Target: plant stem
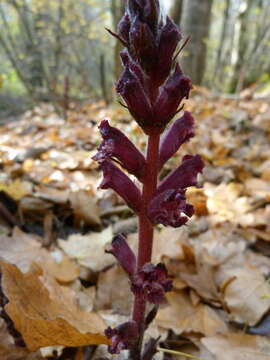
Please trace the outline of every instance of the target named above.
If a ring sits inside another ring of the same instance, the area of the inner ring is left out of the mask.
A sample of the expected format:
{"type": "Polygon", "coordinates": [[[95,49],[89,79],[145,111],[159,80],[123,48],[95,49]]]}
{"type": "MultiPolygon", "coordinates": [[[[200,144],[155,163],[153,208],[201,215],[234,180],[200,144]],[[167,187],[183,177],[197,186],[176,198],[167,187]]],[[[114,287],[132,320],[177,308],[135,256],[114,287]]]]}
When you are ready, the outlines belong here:
{"type": "MultiPolygon", "coordinates": [[[[147,208],[155,192],[157,187],[159,155],[159,150],[160,134],[154,134],[149,136],[148,141],[145,174],[143,184],[142,200],[143,204],[141,213],[139,217],[139,241],[138,248],[137,271],[141,269],[146,263],[151,262],[153,241],[153,233],[154,231],[153,226],[147,218],[147,208]]],[[[139,330],[139,335],[138,340],[130,354],[132,360],[141,360],[141,350],[145,326],[145,319],[146,301],[136,294],[134,301],[133,314],[133,320],[138,324],[139,330]]]]}

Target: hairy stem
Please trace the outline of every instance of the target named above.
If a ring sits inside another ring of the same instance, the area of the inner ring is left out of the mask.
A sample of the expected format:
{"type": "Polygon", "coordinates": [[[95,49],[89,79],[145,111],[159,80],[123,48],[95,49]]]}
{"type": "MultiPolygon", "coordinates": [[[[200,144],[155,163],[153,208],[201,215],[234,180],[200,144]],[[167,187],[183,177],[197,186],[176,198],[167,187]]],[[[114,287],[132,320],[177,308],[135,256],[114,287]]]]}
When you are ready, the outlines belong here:
{"type": "MultiPolygon", "coordinates": [[[[159,147],[160,135],[158,134],[149,135],[148,142],[145,175],[143,183],[143,191],[142,195],[143,201],[143,208],[139,217],[139,243],[138,247],[137,270],[140,270],[143,265],[151,261],[153,241],[153,226],[148,219],[146,215],[148,206],[156,190],[157,186],[159,154],[159,147]]],[[[138,324],[139,330],[139,338],[130,354],[132,360],[140,360],[141,349],[145,327],[145,319],[146,301],[136,294],[134,301],[133,314],[133,320],[138,324]]]]}

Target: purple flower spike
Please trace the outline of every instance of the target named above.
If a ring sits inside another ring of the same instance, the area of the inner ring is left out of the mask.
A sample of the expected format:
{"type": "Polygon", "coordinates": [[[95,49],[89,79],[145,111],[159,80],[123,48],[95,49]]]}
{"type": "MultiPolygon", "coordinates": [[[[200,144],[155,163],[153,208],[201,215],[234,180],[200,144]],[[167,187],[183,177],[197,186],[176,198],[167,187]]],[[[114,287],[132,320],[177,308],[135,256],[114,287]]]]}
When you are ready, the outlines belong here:
{"type": "Polygon", "coordinates": [[[157,190],[157,194],[160,194],[168,190],[174,190],[185,189],[191,186],[197,186],[197,175],[203,171],[204,165],[203,161],[199,155],[191,156],[193,155],[186,155],[183,159],[182,163],[177,169],[172,172],[162,181],[157,190]]]}
{"type": "Polygon", "coordinates": [[[135,255],[129,246],[124,235],[120,234],[115,237],[112,242],[112,249],[106,252],[110,253],[115,256],[121,266],[126,272],[130,277],[134,274],[136,267],[136,259],[135,255]]]}
{"type": "Polygon", "coordinates": [[[177,152],[181,145],[188,141],[190,138],[194,137],[194,119],[190,113],[186,111],[182,117],[172,123],[168,129],[161,139],[160,150],[160,168],[177,152]]]}
{"type": "Polygon", "coordinates": [[[106,189],[111,188],[126,201],[130,208],[132,208],[135,212],[139,212],[141,207],[141,195],[140,191],[134,183],[130,180],[128,176],[123,173],[118,167],[114,165],[112,161],[108,160],[105,160],[101,162],[100,166],[103,172],[104,177],[102,182],[100,185],[100,189],[106,189]]]}
{"type": "Polygon", "coordinates": [[[107,338],[111,340],[111,344],[108,348],[109,353],[112,354],[118,354],[123,350],[130,349],[132,346],[133,342],[135,342],[138,335],[138,328],[136,322],[132,321],[130,321],[120,325],[113,329],[110,327],[105,330],[105,334],[107,338]]]}
{"type": "Polygon", "coordinates": [[[112,159],[117,159],[122,167],[126,169],[129,173],[134,174],[138,179],[142,178],[144,172],[145,164],[145,159],[143,155],[125,135],[121,131],[114,127],[110,126],[108,121],[104,119],[101,123],[99,127],[103,140],[101,144],[98,149],[98,153],[92,158],[97,161],[104,160],[108,158],[112,159]]]}
{"type": "Polygon", "coordinates": [[[164,299],[165,292],[172,290],[172,281],[167,278],[168,274],[166,268],[163,264],[154,265],[150,263],[146,263],[142,268],[133,278],[131,290],[132,288],[133,293],[141,296],[146,300],[151,303],[157,304],[161,303],[164,299]]]}
{"type": "Polygon", "coordinates": [[[177,64],[174,72],[169,78],[165,84],[161,89],[160,94],[158,98],[154,107],[155,121],[161,126],[165,127],[169,121],[173,118],[178,111],[179,106],[182,100],[189,97],[189,93],[192,87],[191,81],[188,76],[183,75],[179,65],[177,64]]]}
{"type": "Polygon", "coordinates": [[[141,83],[139,78],[134,74],[128,66],[126,66],[125,70],[121,76],[121,77],[117,84],[116,90],[122,97],[124,99],[129,110],[132,115],[138,123],[138,124],[142,126],[153,119],[152,114],[152,108],[149,100],[141,83]]]}
{"type": "Polygon", "coordinates": [[[150,220],[153,224],[162,224],[166,226],[171,226],[177,228],[183,225],[188,221],[188,217],[191,217],[194,213],[194,209],[192,205],[186,203],[185,190],[166,190],[166,191],[156,196],[151,202],[148,209],[148,216],[150,220]]]}

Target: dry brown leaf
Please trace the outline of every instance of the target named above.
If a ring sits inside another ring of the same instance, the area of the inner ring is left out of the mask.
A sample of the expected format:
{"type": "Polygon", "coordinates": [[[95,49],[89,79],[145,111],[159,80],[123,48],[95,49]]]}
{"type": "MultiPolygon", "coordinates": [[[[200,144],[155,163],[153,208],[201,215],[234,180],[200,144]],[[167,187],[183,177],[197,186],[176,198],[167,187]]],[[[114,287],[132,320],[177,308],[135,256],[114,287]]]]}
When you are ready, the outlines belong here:
{"type": "Polygon", "coordinates": [[[69,236],[68,241],[62,240],[58,241],[59,245],[66,253],[70,257],[77,260],[79,264],[88,268],[94,271],[101,271],[106,267],[115,263],[113,256],[105,253],[106,245],[110,243],[113,237],[112,228],[108,226],[108,228],[99,233],[92,233],[84,235],[78,234],[73,235],[69,236]]]}
{"type": "Polygon", "coordinates": [[[178,293],[172,292],[167,295],[167,298],[169,305],[159,311],[156,321],[159,326],[166,329],[172,329],[176,334],[189,333],[199,333],[208,336],[212,336],[216,334],[227,332],[227,327],[225,323],[218,314],[219,313],[208,306],[201,304],[197,306],[193,306],[189,297],[181,292],[178,293]]]}
{"type": "Polygon", "coordinates": [[[248,335],[246,334],[227,334],[221,336],[211,337],[202,339],[201,342],[214,357],[214,360],[265,360],[269,359],[270,349],[270,340],[264,337],[248,335]]]}
{"type": "Polygon", "coordinates": [[[26,274],[23,274],[16,266],[2,262],[1,267],[3,292],[8,297],[9,302],[5,307],[6,312],[12,320],[16,329],[20,332],[29,350],[33,351],[43,347],[59,345],[68,346],[81,346],[93,344],[106,344],[107,340],[103,334],[105,326],[105,324],[97,314],[84,312],[77,305],[73,303],[72,298],[68,297],[62,287],[55,282],[51,281],[50,286],[50,293],[38,277],[42,275],[42,271],[37,266],[26,274]]]}
{"type": "Polygon", "coordinates": [[[0,257],[6,261],[17,266],[22,272],[26,272],[30,269],[32,262],[39,263],[42,268],[45,269],[59,281],[65,283],[75,280],[79,275],[79,269],[78,265],[74,264],[69,258],[59,251],[55,257],[59,259],[56,262],[49,252],[41,246],[41,242],[39,242],[35,236],[22,232],[19,228],[15,228],[13,231],[12,237],[2,236],[0,238],[0,257]]]}
{"type": "Polygon", "coordinates": [[[235,280],[230,282],[225,288],[224,299],[230,311],[231,318],[235,321],[253,326],[258,323],[263,316],[270,308],[270,285],[258,270],[251,268],[234,268],[225,272],[227,278],[235,278],[235,280]]]}
{"type": "Polygon", "coordinates": [[[215,186],[207,182],[204,186],[207,197],[207,207],[209,212],[212,216],[212,222],[218,224],[227,221],[245,226],[252,225],[253,219],[252,214],[248,213],[251,209],[248,198],[241,195],[242,188],[241,184],[234,183],[226,184],[222,183],[217,186],[215,186]]]}
{"type": "Polygon", "coordinates": [[[109,309],[113,308],[117,313],[125,314],[128,315],[130,311],[132,303],[133,296],[130,290],[130,283],[128,278],[121,268],[116,266],[101,274],[100,273],[97,288],[96,307],[98,310],[105,309],[109,309]],[[117,288],[115,287],[117,283],[117,288]]]}
{"type": "Polygon", "coordinates": [[[100,225],[101,223],[100,216],[100,212],[95,199],[92,194],[86,191],[82,190],[79,191],[70,193],[70,197],[71,205],[74,211],[75,218],[77,223],[83,222],[89,225],[100,225]]]}

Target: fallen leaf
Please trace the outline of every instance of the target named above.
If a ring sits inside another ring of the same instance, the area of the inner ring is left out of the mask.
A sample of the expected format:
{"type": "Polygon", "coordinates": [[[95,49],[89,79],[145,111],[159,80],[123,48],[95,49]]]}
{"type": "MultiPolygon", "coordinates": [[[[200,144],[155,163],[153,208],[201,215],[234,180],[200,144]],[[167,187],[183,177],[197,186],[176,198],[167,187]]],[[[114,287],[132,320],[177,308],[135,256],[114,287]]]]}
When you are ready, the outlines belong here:
{"type": "Polygon", "coordinates": [[[167,329],[171,329],[178,335],[185,333],[199,333],[208,336],[212,336],[219,333],[223,333],[227,332],[227,327],[225,323],[219,315],[217,311],[215,311],[210,307],[206,305],[200,304],[196,306],[193,306],[189,297],[182,292],[176,293],[177,292],[172,292],[167,295],[167,298],[169,305],[159,311],[156,319],[158,326],[167,329]]]}
{"type": "Polygon", "coordinates": [[[96,344],[106,344],[107,340],[103,334],[105,326],[104,322],[97,314],[84,312],[78,307],[66,293],[61,286],[51,280],[50,284],[53,291],[49,292],[39,278],[42,274],[42,270],[36,266],[24,275],[16,266],[1,261],[2,283],[3,291],[9,301],[5,308],[5,310],[13,322],[15,327],[21,334],[29,350],[34,351],[42,347],[59,345],[75,347],[96,344]]]}
{"type": "Polygon", "coordinates": [[[49,251],[42,247],[41,242],[37,241],[37,237],[23,232],[18,228],[14,228],[12,237],[4,236],[0,236],[0,257],[6,261],[17,266],[22,272],[28,272],[32,263],[35,262],[52,275],[59,281],[63,283],[67,283],[75,280],[79,275],[79,267],[66,256],[58,250],[57,254],[55,253],[49,253],[49,251]]]}
{"type": "Polygon", "coordinates": [[[1,182],[0,185],[0,191],[4,191],[15,200],[19,200],[30,193],[29,184],[25,184],[19,180],[15,180],[14,182],[8,184],[8,183],[1,182]]]}
{"type": "Polygon", "coordinates": [[[115,262],[114,257],[110,255],[105,253],[105,249],[107,244],[111,242],[113,237],[112,228],[108,226],[108,228],[99,233],[94,232],[89,234],[83,235],[79,234],[71,235],[66,241],[61,239],[58,241],[59,247],[63,249],[65,253],[73,259],[77,260],[79,264],[88,268],[94,271],[101,271],[106,267],[111,265],[115,262]]]}
{"type": "Polygon", "coordinates": [[[86,191],[82,190],[76,192],[72,192],[70,195],[70,200],[72,208],[73,208],[76,222],[78,224],[83,221],[85,223],[89,225],[99,225],[101,224],[100,215],[99,209],[93,196],[93,195],[86,191]]]}
{"type": "Polygon", "coordinates": [[[224,299],[230,312],[231,319],[235,321],[253,326],[257,324],[270,307],[270,285],[258,270],[250,268],[234,268],[225,272],[227,278],[235,278],[225,287],[224,299]]]}
{"type": "Polygon", "coordinates": [[[204,338],[200,341],[214,357],[214,360],[265,360],[269,358],[270,350],[270,341],[266,338],[255,336],[243,334],[227,334],[214,337],[204,338]]]}

